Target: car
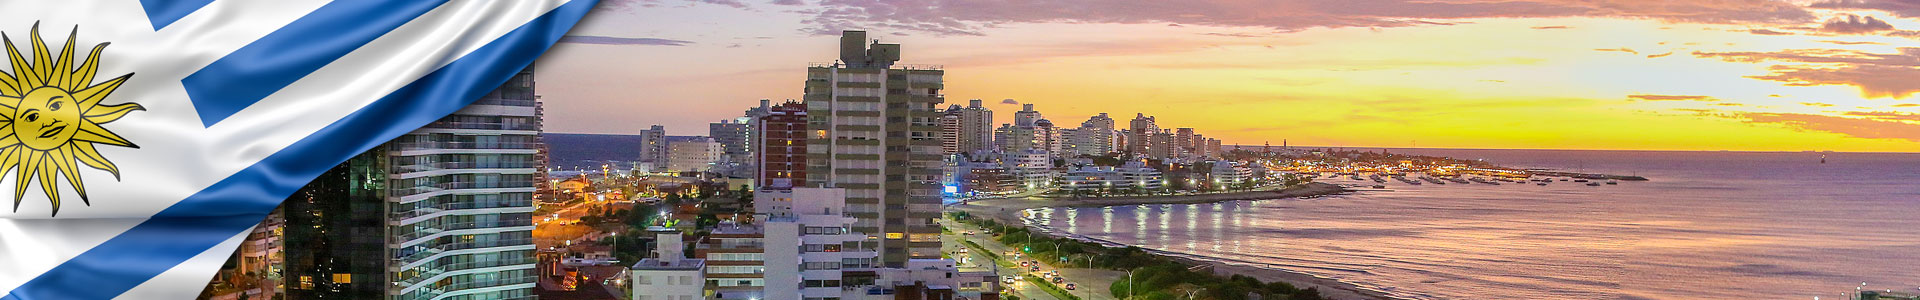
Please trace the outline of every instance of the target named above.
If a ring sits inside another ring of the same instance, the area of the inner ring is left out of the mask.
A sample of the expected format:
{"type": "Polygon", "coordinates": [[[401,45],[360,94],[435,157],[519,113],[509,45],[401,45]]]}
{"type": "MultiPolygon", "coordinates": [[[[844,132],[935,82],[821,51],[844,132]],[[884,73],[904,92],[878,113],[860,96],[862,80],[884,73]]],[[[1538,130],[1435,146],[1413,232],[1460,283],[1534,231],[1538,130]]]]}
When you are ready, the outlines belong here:
{"type": "Polygon", "coordinates": [[[1055,276],[1053,277],[1052,278],[1052,283],[1057,283],[1055,284],[1063,283],[1064,281],[1064,277],[1061,277],[1055,276]]]}
{"type": "Polygon", "coordinates": [[[1073,283],[1068,283],[1065,285],[1065,289],[1068,290],[1075,290],[1077,286],[1073,283]]]}
{"type": "Polygon", "coordinates": [[[1012,284],[1016,282],[1016,280],[1014,276],[1003,276],[1003,281],[1007,284],[1012,284]]]}
{"type": "Polygon", "coordinates": [[[1030,269],[1033,271],[1037,271],[1036,272],[1040,270],[1040,266],[1036,265],[1033,266],[1032,265],[1030,269]]]}

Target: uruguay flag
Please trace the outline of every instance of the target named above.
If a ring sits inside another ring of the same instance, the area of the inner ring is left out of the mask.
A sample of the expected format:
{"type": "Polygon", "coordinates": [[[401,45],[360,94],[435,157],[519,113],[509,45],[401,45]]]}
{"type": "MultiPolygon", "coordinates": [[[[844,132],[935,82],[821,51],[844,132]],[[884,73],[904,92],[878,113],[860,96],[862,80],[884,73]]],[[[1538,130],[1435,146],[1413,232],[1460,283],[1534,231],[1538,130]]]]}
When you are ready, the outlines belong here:
{"type": "Polygon", "coordinates": [[[0,210],[0,287],[5,299],[190,299],[197,295],[250,229],[284,199],[321,173],[353,156],[456,111],[504,83],[554,44],[595,5],[596,0],[273,0],[1,0],[0,29],[6,45],[0,64],[0,177],[0,191],[12,191],[12,205],[0,210]]]}

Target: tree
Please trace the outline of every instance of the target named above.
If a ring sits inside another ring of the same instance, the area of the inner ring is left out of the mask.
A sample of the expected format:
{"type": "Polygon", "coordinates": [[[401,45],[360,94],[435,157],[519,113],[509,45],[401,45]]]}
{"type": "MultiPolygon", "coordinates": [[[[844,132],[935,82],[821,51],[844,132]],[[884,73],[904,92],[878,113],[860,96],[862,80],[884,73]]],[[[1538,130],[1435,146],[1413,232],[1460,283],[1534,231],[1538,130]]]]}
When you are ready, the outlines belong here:
{"type": "Polygon", "coordinates": [[[1320,300],[1324,299],[1317,290],[1317,288],[1311,287],[1292,294],[1286,299],[1290,300],[1320,300]]]}

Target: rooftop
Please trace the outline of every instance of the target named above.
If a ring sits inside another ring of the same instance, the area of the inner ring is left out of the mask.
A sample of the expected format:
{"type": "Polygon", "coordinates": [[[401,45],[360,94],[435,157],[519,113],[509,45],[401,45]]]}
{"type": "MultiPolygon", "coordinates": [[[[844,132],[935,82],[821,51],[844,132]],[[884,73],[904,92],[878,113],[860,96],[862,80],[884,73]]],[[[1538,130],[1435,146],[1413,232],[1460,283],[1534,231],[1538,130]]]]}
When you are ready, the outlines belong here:
{"type": "Polygon", "coordinates": [[[658,270],[662,271],[681,270],[704,270],[705,259],[687,259],[663,260],[656,258],[645,258],[630,268],[634,270],[658,270]]]}

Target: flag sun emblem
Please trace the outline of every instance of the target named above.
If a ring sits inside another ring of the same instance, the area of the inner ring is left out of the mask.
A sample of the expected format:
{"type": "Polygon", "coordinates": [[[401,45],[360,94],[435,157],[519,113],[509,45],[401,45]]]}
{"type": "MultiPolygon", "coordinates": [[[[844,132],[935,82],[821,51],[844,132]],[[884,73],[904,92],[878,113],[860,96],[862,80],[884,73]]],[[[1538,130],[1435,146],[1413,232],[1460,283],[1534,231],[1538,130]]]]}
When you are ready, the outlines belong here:
{"type": "Polygon", "coordinates": [[[0,32],[0,41],[4,42],[12,73],[0,71],[0,178],[15,173],[14,212],[18,210],[31,179],[36,179],[52,206],[52,215],[57,215],[61,203],[57,187],[58,177],[63,175],[85,204],[90,205],[76,162],[111,173],[119,180],[118,168],[97,151],[96,144],[135,148],[139,147],[101,126],[143,108],[134,102],[102,106],[102,101],[134,74],[129,73],[97,84],[93,83],[99,66],[101,52],[109,43],[99,43],[76,69],[74,51],[77,26],[56,58],[51,55],[35,24],[30,33],[32,61],[28,61],[4,32],[0,32]]]}

